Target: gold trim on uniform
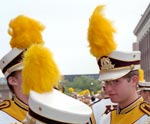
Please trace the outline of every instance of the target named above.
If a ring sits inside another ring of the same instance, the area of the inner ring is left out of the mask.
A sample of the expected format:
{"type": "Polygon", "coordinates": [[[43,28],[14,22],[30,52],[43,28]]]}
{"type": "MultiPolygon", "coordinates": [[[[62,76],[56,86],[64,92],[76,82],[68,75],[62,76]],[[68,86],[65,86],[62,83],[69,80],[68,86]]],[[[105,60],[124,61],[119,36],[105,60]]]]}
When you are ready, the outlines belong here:
{"type": "Polygon", "coordinates": [[[149,116],[150,114],[150,104],[146,102],[142,102],[140,105],[140,109],[149,116]]]}
{"type": "Polygon", "coordinates": [[[88,120],[91,122],[86,124],[96,124],[96,119],[95,121],[94,113],[92,107],[92,105],[88,105],[91,107],[92,111],[92,113],[90,119],[88,120]]]}
{"type": "Polygon", "coordinates": [[[120,111],[118,111],[118,114],[125,114],[132,110],[133,109],[143,101],[143,98],[141,97],[139,98],[131,104],[120,111]]]}
{"type": "Polygon", "coordinates": [[[115,110],[111,112],[111,124],[123,124],[127,122],[128,120],[128,124],[132,124],[137,122],[135,121],[137,121],[143,116],[146,114],[149,114],[150,112],[150,106],[149,104],[144,102],[142,97],[139,98],[134,102],[122,110],[121,110],[119,114],[118,111],[119,110],[115,110]]]}
{"type": "Polygon", "coordinates": [[[6,108],[6,105],[4,108],[4,105],[2,109],[1,107],[1,111],[2,111],[6,113],[17,120],[21,122],[26,118],[26,115],[28,111],[28,105],[27,105],[17,98],[15,96],[14,99],[5,100],[10,102],[9,106],[8,104],[6,108]]]}
{"type": "Polygon", "coordinates": [[[14,102],[19,106],[24,109],[28,111],[29,108],[27,104],[24,103],[16,97],[14,97],[14,102]]]}
{"type": "Polygon", "coordinates": [[[96,124],[96,120],[95,119],[93,111],[92,114],[90,118],[90,120],[91,124],[96,124]]]}
{"type": "Polygon", "coordinates": [[[0,110],[6,108],[8,108],[11,104],[9,100],[5,100],[1,102],[0,103],[0,110]]]}

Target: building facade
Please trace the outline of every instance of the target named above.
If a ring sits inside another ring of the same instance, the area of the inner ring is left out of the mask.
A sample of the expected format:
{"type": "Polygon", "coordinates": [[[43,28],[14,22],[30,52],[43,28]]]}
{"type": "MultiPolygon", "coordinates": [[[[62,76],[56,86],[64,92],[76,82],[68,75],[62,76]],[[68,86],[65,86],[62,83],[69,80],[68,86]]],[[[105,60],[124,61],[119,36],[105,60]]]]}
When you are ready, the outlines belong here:
{"type": "Polygon", "coordinates": [[[146,81],[150,81],[150,4],[149,4],[144,13],[141,17],[141,18],[134,30],[134,34],[135,34],[137,38],[137,42],[133,44],[133,50],[140,50],[141,52],[141,67],[144,71],[145,79],[146,81]]]}
{"type": "Polygon", "coordinates": [[[0,78],[0,100],[5,100],[3,99],[10,98],[12,96],[11,92],[8,87],[7,84],[7,82],[5,78],[0,78]]]}

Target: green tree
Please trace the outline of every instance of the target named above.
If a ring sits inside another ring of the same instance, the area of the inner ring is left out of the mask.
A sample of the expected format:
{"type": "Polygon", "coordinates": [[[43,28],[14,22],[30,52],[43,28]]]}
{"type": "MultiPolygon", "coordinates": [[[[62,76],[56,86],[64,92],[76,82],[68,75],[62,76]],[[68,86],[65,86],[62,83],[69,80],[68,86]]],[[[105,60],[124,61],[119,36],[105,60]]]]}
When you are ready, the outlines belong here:
{"type": "Polygon", "coordinates": [[[65,88],[65,93],[68,94],[68,90],[70,87],[75,88],[73,89],[77,92],[79,92],[86,89],[94,91],[94,93],[98,93],[96,92],[101,89],[101,87],[98,80],[96,80],[93,78],[85,76],[78,76],[74,78],[72,82],[67,81],[69,80],[64,80],[61,82],[62,84],[65,88]],[[91,84],[91,83],[93,83],[92,87],[91,84]]]}

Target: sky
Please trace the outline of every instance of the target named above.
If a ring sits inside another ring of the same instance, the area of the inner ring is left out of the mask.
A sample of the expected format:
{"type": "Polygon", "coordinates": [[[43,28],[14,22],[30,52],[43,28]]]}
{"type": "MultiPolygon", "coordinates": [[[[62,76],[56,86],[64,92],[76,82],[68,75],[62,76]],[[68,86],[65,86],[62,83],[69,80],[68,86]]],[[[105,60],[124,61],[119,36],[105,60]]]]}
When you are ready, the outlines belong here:
{"type": "MultiPolygon", "coordinates": [[[[11,50],[9,43],[11,38],[7,32],[9,25],[10,20],[13,19],[19,15],[24,15],[35,19],[41,22],[46,27],[42,34],[45,42],[45,46],[49,48],[53,54],[55,60],[59,68],[62,75],[71,74],[99,74],[99,69],[96,60],[96,58],[91,55],[89,51],[87,38],[87,34],[88,30],[89,20],[96,6],[101,5],[101,4],[106,5],[104,13],[109,20],[113,21],[114,27],[116,28],[117,32],[114,37],[116,42],[118,45],[117,50],[130,51],[132,50],[132,43],[136,41],[136,38],[133,32],[141,17],[144,12],[150,3],[149,0],[1,0],[0,7],[0,58],[2,58],[7,52],[11,50]]],[[[4,76],[1,73],[0,76],[4,76]]]]}

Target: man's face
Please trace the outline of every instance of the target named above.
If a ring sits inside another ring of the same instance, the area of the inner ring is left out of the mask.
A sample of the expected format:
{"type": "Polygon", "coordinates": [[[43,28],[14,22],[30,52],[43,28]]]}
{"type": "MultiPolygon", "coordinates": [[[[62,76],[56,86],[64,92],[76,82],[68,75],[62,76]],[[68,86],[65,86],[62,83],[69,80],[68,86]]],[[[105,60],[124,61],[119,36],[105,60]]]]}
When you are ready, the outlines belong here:
{"type": "Polygon", "coordinates": [[[110,81],[106,81],[105,84],[105,89],[109,96],[112,102],[117,103],[122,103],[126,101],[130,98],[133,88],[133,86],[131,82],[132,81],[127,80],[129,79],[124,78],[120,78],[115,80],[110,81]]]}

